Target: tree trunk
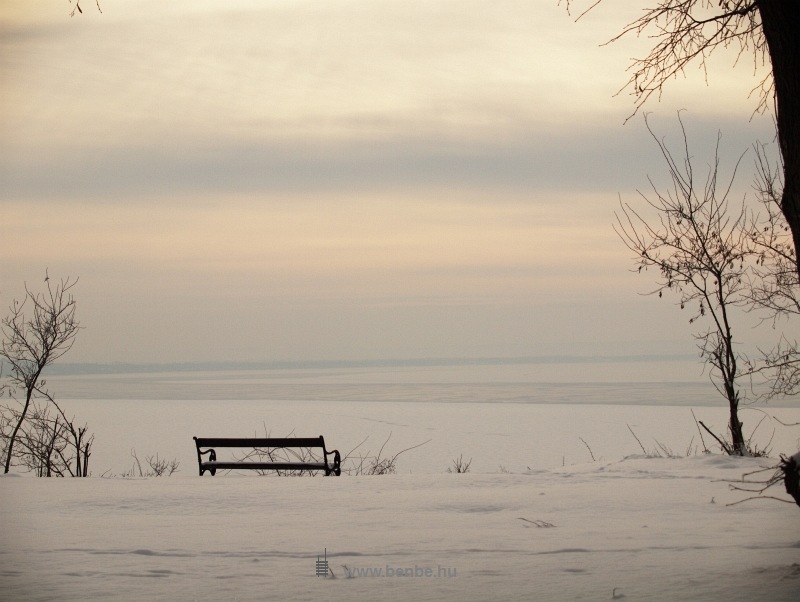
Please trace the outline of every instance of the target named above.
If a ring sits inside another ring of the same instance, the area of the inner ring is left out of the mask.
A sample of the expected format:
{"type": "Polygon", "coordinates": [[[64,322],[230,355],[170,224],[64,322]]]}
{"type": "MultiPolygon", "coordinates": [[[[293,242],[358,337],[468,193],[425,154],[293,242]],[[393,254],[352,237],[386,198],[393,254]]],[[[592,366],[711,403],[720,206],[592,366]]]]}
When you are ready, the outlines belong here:
{"type": "Polygon", "coordinates": [[[743,424],[738,417],[738,402],[731,401],[730,404],[730,422],[729,426],[731,435],[732,447],[733,455],[750,455],[743,433],[743,424]]]}
{"type": "MultiPolygon", "coordinates": [[[[749,455],[749,451],[743,433],[743,425],[738,416],[739,395],[736,389],[735,374],[735,361],[731,372],[731,365],[728,363],[722,371],[723,375],[723,385],[726,397],[729,403],[729,428],[731,439],[731,444],[730,455],[749,455]]],[[[729,338],[728,345],[732,344],[729,338]]]]}
{"type": "MultiPolygon", "coordinates": [[[[778,138],[784,166],[784,187],[781,206],[792,233],[796,253],[800,246],[800,2],[796,0],[760,0],[757,4],[771,60],[775,95],[778,138]]],[[[798,263],[798,281],[800,284],[800,263],[798,263]]]]}
{"type": "Polygon", "coordinates": [[[786,490],[795,500],[798,506],[800,506],[800,451],[789,459],[782,456],[781,467],[784,473],[784,482],[786,490]]]}

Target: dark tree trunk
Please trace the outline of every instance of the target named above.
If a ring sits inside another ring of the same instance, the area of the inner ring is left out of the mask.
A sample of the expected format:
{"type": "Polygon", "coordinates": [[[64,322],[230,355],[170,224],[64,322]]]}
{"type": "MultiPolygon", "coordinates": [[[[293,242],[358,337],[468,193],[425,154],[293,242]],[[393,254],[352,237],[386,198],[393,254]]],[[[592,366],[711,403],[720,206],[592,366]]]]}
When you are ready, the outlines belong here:
{"type": "Polygon", "coordinates": [[[795,500],[798,506],[800,506],[800,465],[797,464],[800,459],[800,452],[791,458],[786,458],[782,456],[781,468],[784,473],[784,482],[786,490],[795,500]]]}
{"type": "Polygon", "coordinates": [[[743,424],[738,417],[738,401],[729,401],[730,414],[729,427],[731,435],[731,447],[732,455],[749,455],[749,451],[743,433],[743,424]]]}
{"type": "MultiPolygon", "coordinates": [[[[800,246],[800,2],[796,0],[759,0],[757,5],[761,18],[764,35],[768,46],[772,67],[776,104],[778,138],[784,166],[784,188],[781,204],[782,209],[791,230],[796,254],[800,246]]],[[[798,277],[800,280],[800,263],[798,263],[798,277]]]]}

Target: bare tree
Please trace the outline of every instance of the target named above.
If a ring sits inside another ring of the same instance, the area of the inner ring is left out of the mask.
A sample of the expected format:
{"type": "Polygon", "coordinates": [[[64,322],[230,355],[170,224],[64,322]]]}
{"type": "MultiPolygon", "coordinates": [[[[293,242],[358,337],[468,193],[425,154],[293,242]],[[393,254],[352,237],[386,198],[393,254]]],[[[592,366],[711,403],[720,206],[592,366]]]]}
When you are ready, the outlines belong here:
{"type": "Polygon", "coordinates": [[[0,358],[8,365],[7,388],[9,395],[20,403],[19,411],[15,413],[11,430],[5,443],[4,473],[9,472],[18,436],[27,418],[35,398],[43,392],[44,383],[42,376],[45,369],[71,349],[80,326],[75,317],[75,302],[72,295],[72,290],[78,281],[68,278],[53,282],[46,273],[45,282],[46,288],[44,292],[35,293],[25,286],[25,297],[22,302],[14,300],[10,308],[10,315],[2,320],[3,341],[0,350],[0,358]]]}
{"type": "Polygon", "coordinates": [[[708,324],[695,335],[703,359],[710,366],[712,382],[728,403],[730,442],[714,435],[727,453],[739,455],[750,454],[737,411],[745,393],[739,385],[742,372],[734,335],[732,308],[745,305],[747,298],[746,259],[748,252],[747,214],[743,204],[733,211],[728,203],[731,190],[741,156],[728,183],[718,182],[719,156],[717,152],[705,181],[698,182],[690,158],[686,133],[679,115],[683,137],[685,160],[679,164],[665,144],[654,135],[648,124],[648,129],[656,142],[667,164],[673,186],[665,193],[660,192],[651,180],[651,196],[639,193],[658,217],[649,219],[627,204],[622,204],[615,229],[630,250],[635,252],[638,272],[653,267],[659,269],[660,277],[653,293],[661,297],[665,291],[677,293],[681,309],[691,308],[690,323],[708,324]]]}
{"type": "MultiPolygon", "coordinates": [[[[649,38],[653,44],[647,56],[633,59],[629,69],[630,77],[622,90],[628,89],[634,98],[637,111],[653,95],[659,96],[667,82],[693,65],[699,66],[705,74],[709,57],[717,50],[731,48],[736,50],[737,61],[748,55],[753,62],[755,72],[762,65],[769,65],[769,72],[754,88],[760,91],[757,110],[766,110],[774,102],[778,140],[783,163],[783,183],[779,205],[792,234],[793,248],[800,249],[800,60],[800,3],[795,0],[653,0],[653,6],[623,28],[622,32],[609,42],[614,42],[629,35],[649,38]]],[[[602,0],[587,1],[588,7],[577,18],[601,4],[602,0]]],[[[576,0],[563,0],[568,10],[573,8],[576,0]]],[[[800,267],[796,266],[795,279],[800,275],[800,267]]]]}
{"type": "MultiPolygon", "coordinates": [[[[748,302],[754,308],[765,311],[773,328],[777,328],[780,322],[797,318],[800,314],[800,292],[795,275],[797,271],[797,256],[790,231],[780,208],[782,193],[780,166],[772,164],[763,145],[756,145],[756,179],[754,187],[763,209],[751,215],[749,226],[753,258],[750,277],[748,302]]],[[[782,335],[774,348],[763,352],[758,363],[750,362],[749,371],[762,376],[769,387],[764,397],[768,400],[774,397],[796,395],[800,390],[800,353],[797,341],[782,335]]]]}

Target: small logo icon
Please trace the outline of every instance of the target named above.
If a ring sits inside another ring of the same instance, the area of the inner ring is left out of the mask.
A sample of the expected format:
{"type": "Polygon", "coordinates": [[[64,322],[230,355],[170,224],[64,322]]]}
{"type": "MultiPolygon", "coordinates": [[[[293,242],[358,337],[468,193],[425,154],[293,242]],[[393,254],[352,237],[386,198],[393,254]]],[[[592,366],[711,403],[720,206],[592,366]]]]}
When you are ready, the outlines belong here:
{"type": "Polygon", "coordinates": [[[327,576],[329,570],[327,558],[327,550],[325,547],[324,557],[322,558],[318,555],[316,562],[316,577],[324,576],[323,577],[327,576]]]}

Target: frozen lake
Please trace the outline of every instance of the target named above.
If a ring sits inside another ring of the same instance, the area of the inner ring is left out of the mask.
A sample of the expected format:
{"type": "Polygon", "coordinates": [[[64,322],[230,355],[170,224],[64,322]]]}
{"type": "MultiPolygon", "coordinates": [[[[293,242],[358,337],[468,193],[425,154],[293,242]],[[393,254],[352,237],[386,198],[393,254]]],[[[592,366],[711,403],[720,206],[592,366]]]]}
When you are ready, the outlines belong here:
{"type": "MultiPolygon", "coordinates": [[[[440,473],[458,456],[473,457],[473,470],[483,472],[559,466],[601,458],[616,459],[642,451],[631,429],[648,451],[662,444],[678,455],[702,451],[703,444],[694,417],[723,433],[728,418],[725,404],[705,377],[695,372],[693,381],[546,381],[572,371],[586,379],[610,375],[607,365],[589,363],[444,366],[380,366],[58,375],[50,378],[48,385],[80,421],[86,421],[96,436],[91,463],[92,474],[120,473],[130,468],[132,449],[141,457],[156,454],[181,461],[181,475],[193,475],[196,458],[192,436],[324,435],[328,444],[346,455],[357,447],[358,453],[375,452],[389,438],[385,451],[393,453],[425,442],[425,446],[402,455],[397,462],[399,472],[440,473]]],[[[758,425],[755,438],[761,446],[770,445],[775,452],[800,448],[797,431],[783,427],[773,419],[797,423],[800,409],[772,404],[741,411],[747,434],[758,425]]],[[[713,450],[712,442],[704,432],[705,445],[713,450]]]]}

